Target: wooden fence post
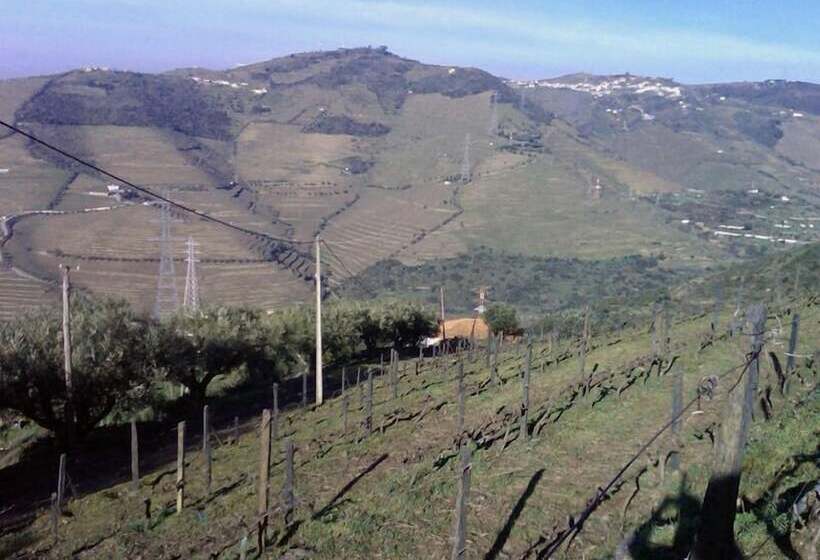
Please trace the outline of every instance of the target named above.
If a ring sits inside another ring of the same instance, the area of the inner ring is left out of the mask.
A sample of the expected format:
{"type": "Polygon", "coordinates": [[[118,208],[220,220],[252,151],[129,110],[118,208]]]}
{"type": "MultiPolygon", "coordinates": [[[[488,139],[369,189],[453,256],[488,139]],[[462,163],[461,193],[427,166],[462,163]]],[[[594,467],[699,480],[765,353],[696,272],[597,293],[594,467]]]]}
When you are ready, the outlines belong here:
{"type": "Polygon", "coordinates": [[[464,366],[463,361],[459,361],[458,367],[457,384],[457,399],[458,405],[457,428],[457,441],[461,442],[462,437],[464,430],[465,404],[466,397],[464,383],[464,366]]]}
{"type": "Polygon", "coordinates": [[[499,344],[497,344],[494,335],[491,335],[492,343],[491,353],[490,358],[490,373],[492,381],[496,386],[499,385],[498,366],[498,356],[499,344]]]}
{"type": "Polygon", "coordinates": [[[206,493],[209,497],[211,493],[212,477],[212,452],[210,438],[210,429],[209,406],[206,404],[203,408],[203,442],[202,440],[203,457],[205,469],[205,477],[206,493]]]}
{"type": "Polygon", "coordinates": [[[395,401],[398,397],[398,353],[394,350],[391,349],[391,366],[390,364],[391,372],[392,397],[395,401]]]}
{"type": "Polygon", "coordinates": [[[185,420],[177,424],[177,467],[176,490],[176,513],[181,513],[184,504],[185,466],[184,461],[185,451],[185,420]]]}
{"type": "Polygon", "coordinates": [[[238,443],[239,435],[239,420],[238,416],[234,416],[233,427],[233,443],[234,445],[238,443]]]}
{"type": "Polygon", "coordinates": [[[348,420],[349,398],[349,392],[344,392],[342,396],[342,405],[343,427],[343,435],[347,436],[348,428],[348,420]]]}
{"type": "Polygon", "coordinates": [[[283,489],[284,519],[286,525],[291,524],[293,513],[295,509],[294,470],[294,446],[291,439],[286,439],[284,444],[285,460],[285,473],[283,489]]]}
{"type": "Polygon", "coordinates": [[[366,405],[365,428],[367,435],[371,435],[373,427],[373,371],[371,368],[368,372],[366,405]]]}
{"type": "Polygon", "coordinates": [[[749,307],[746,317],[747,334],[753,337],[748,365],[741,373],[742,377],[728,396],[719,430],[713,461],[711,477],[706,490],[701,510],[701,524],[696,536],[691,560],[714,560],[741,557],[734,538],[734,525],[744,452],[751,416],[759,371],[759,355],[762,349],[766,315],[765,307],[760,303],[749,307]]]}
{"type": "Polygon", "coordinates": [[[67,456],[65,453],[61,453],[59,458],[58,473],[56,497],[57,511],[61,513],[65,497],[66,477],[66,470],[67,456]]]}
{"type": "Polygon", "coordinates": [[[456,508],[453,531],[453,546],[451,556],[451,560],[463,560],[466,556],[466,518],[469,499],[471,472],[471,452],[468,445],[462,445],[460,455],[460,469],[458,487],[456,501],[456,508]]]}
{"type": "Polygon", "coordinates": [[[800,318],[800,314],[795,313],[792,318],[791,329],[789,341],[786,368],[786,373],[790,373],[796,368],[796,351],[798,339],[798,334],[800,318]]]}
{"type": "Polygon", "coordinates": [[[271,430],[271,437],[274,442],[278,439],[279,410],[278,399],[278,383],[273,383],[272,392],[272,407],[271,430]]]}
{"type": "Polygon", "coordinates": [[[271,440],[271,411],[268,409],[264,409],[262,415],[260,427],[260,451],[258,468],[257,485],[258,550],[263,553],[266,546],[266,535],[268,516],[268,510],[271,440]]]}
{"type": "Polygon", "coordinates": [[[138,492],[139,488],[139,482],[140,478],[139,473],[139,457],[138,434],[136,421],[132,419],[130,423],[131,431],[131,463],[132,485],[132,492],[138,492]]]}
{"type": "Polygon", "coordinates": [[[656,301],[653,305],[652,310],[651,333],[651,349],[653,361],[657,359],[660,353],[659,348],[658,334],[659,328],[659,303],[656,301]]]}
{"type": "Polygon", "coordinates": [[[669,466],[671,471],[678,471],[680,466],[680,460],[681,446],[680,433],[682,422],[681,415],[683,408],[684,379],[682,367],[677,366],[673,379],[672,392],[671,415],[674,420],[671,428],[672,430],[675,449],[670,457],[669,466]]]}
{"type": "Polygon", "coordinates": [[[527,352],[525,366],[522,377],[522,394],[521,409],[519,419],[519,429],[523,442],[527,442],[529,438],[528,425],[529,391],[532,355],[532,344],[530,341],[527,346],[527,352]]]}
{"type": "Polygon", "coordinates": [[[585,364],[589,332],[589,305],[585,306],[583,326],[580,348],[579,373],[580,378],[583,380],[585,376],[585,364]]]}
{"type": "Polygon", "coordinates": [[[662,363],[666,363],[671,357],[670,321],[670,312],[668,303],[664,302],[662,305],[661,326],[661,359],[662,363]]]}
{"type": "Polygon", "coordinates": [[[361,411],[364,407],[365,401],[364,388],[361,384],[361,367],[358,367],[356,377],[356,386],[358,390],[359,394],[359,408],[361,411]]]}

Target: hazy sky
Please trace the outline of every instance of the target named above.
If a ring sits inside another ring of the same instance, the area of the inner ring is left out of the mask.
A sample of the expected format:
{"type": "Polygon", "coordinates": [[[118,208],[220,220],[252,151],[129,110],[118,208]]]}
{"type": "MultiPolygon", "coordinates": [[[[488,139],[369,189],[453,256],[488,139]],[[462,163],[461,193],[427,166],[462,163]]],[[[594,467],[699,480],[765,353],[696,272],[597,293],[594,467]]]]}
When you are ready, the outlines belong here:
{"type": "Polygon", "coordinates": [[[506,77],[546,77],[580,71],[599,73],[625,72],[672,77],[685,82],[698,82],[782,78],[820,82],[820,2],[813,0],[756,1],[752,0],[522,0],[513,2],[476,0],[441,2],[411,0],[2,0],[0,23],[0,77],[50,73],[90,64],[121,69],[156,71],[185,66],[224,68],[299,51],[383,44],[399,55],[434,63],[476,66],[506,77]]]}

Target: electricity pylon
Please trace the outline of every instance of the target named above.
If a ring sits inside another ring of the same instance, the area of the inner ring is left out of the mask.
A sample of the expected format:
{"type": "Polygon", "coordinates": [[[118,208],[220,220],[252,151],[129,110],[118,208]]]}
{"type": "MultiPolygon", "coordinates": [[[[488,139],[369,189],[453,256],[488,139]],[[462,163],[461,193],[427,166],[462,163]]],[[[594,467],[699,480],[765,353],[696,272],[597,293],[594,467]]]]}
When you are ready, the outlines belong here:
{"type": "Polygon", "coordinates": [[[161,232],[159,240],[160,248],[160,258],[158,282],[154,312],[154,316],[158,319],[176,312],[179,304],[176,284],[175,269],[171,246],[171,218],[168,203],[163,203],[160,208],[161,216],[160,220],[161,232]]]}
{"type": "Polygon", "coordinates": [[[490,122],[488,128],[488,133],[492,138],[496,135],[498,127],[497,93],[495,92],[491,97],[491,111],[490,122]]]}
{"type": "Polygon", "coordinates": [[[198,311],[200,302],[199,297],[199,286],[195,263],[199,262],[196,256],[196,249],[197,243],[190,236],[186,242],[187,250],[187,258],[186,256],[187,267],[186,280],[183,303],[183,307],[187,310],[192,311],[198,311]]]}

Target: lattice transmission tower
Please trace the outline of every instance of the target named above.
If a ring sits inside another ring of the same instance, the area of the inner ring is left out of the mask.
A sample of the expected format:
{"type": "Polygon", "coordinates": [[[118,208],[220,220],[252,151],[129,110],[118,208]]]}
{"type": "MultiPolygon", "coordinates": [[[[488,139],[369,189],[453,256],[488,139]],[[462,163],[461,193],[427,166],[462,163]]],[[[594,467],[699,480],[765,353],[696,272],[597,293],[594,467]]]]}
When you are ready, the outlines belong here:
{"type": "Polygon", "coordinates": [[[160,318],[176,312],[179,305],[174,262],[171,244],[171,217],[168,203],[163,203],[160,208],[160,222],[161,230],[159,239],[160,251],[160,257],[158,281],[154,313],[155,318],[160,318]]]}
{"type": "Polygon", "coordinates": [[[497,134],[498,124],[497,92],[492,95],[491,100],[491,111],[490,120],[488,128],[488,134],[492,137],[497,134]]]}
{"type": "Polygon", "coordinates": [[[470,149],[470,144],[471,140],[469,132],[465,136],[465,143],[464,152],[461,169],[461,183],[468,183],[471,179],[470,149]]]}
{"type": "Polygon", "coordinates": [[[199,286],[195,263],[199,262],[196,256],[196,246],[198,245],[190,236],[186,242],[187,250],[187,257],[186,255],[187,268],[186,279],[183,302],[183,306],[186,310],[195,311],[199,309],[200,302],[199,293],[199,286]]]}

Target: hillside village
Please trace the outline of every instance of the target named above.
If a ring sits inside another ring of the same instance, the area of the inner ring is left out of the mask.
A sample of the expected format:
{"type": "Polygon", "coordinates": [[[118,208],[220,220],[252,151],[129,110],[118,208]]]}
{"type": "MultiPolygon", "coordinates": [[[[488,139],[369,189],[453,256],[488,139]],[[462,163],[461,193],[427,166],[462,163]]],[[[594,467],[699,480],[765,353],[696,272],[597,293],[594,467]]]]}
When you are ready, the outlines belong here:
{"type": "Polygon", "coordinates": [[[0,557],[27,558],[565,558],[671,559],[690,554],[728,514],[730,543],[749,556],[809,559],[818,541],[817,398],[820,255],[820,85],[783,80],[694,85],[629,74],[513,80],[476,68],[420,62],[378,46],[305,52],[226,69],[184,68],[152,74],[93,66],[47,76],[0,81],[0,331],[0,557]],[[725,439],[740,441],[738,481],[729,506],[713,504],[725,439]]]}

